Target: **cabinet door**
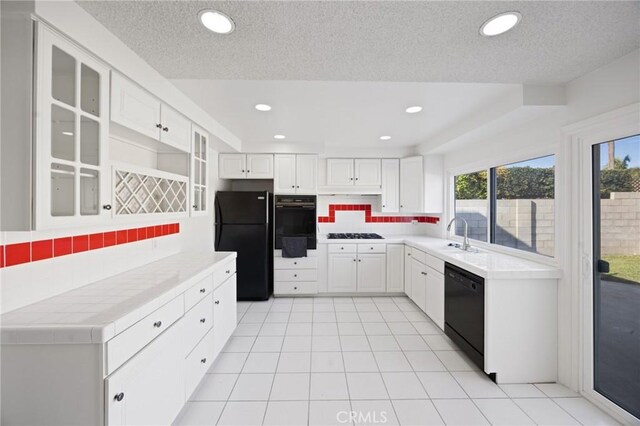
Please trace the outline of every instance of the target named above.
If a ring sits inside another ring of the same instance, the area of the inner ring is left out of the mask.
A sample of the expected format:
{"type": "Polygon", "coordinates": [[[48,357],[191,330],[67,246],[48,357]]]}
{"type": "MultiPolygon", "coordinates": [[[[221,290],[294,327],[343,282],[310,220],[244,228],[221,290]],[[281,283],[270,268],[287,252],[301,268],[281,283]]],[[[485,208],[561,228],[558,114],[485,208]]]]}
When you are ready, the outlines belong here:
{"type": "Polygon", "coordinates": [[[207,193],[208,185],[207,186],[209,170],[208,164],[208,156],[209,138],[208,133],[194,125],[192,131],[191,166],[191,216],[205,215],[208,211],[208,197],[207,193]]]}
{"type": "Polygon", "coordinates": [[[273,179],[274,175],[273,166],[273,154],[247,154],[247,178],[252,179],[273,179]]]}
{"type": "Polygon", "coordinates": [[[412,256],[412,247],[405,245],[404,248],[404,283],[405,293],[408,297],[412,299],[411,267],[412,263],[411,264],[412,256]]]}
{"type": "Polygon", "coordinates": [[[362,186],[375,186],[379,187],[381,184],[381,159],[356,159],[354,163],[355,169],[355,185],[362,186]]]}
{"type": "Polygon", "coordinates": [[[328,292],[355,292],[357,288],[357,255],[348,253],[332,253],[328,255],[328,292]]]}
{"type": "Polygon", "coordinates": [[[411,274],[412,296],[412,300],[424,311],[426,311],[426,278],[427,274],[425,270],[426,267],[422,264],[414,259],[411,259],[411,274]]]}
{"type": "Polygon", "coordinates": [[[219,153],[219,178],[228,179],[241,179],[246,177],[246,154],[235,154],[219,153]]]}
{"type": "Polygon", "coordinates": [[[276,154],[274,157],[274,194],[292,194],[296,192],[296,155],[292,154],[276,154]]]}
{"type": "Polygon", "coordinates": [[[399,196],[400,186],[400,163],[398,159],[383,159],[381,162],[382,194],[381,198],[382,204],[381,208],[382,212],[399,212],[400,210],[399,196]]]}
{"type": "Polygon", "coordinates": [[[162,127],[160,137],[161,142],[165,143],[186,152],[189,152],[191,147],[191,122],[185,117],[172,108],[162,103],[161,110],[161,121],[162,127]]]}
{"type": "Polygon", "coordinates": [[[35,190],[35,228],[39,229],[100,224],[109,219],[110,199],[110,180],[108,151],[109,115],[109,70],[87,53],[54,34],[42,26],[38,26],[37,64],[36,75],[36,119],[35,190]]]}
{"type": "Polygon", "coordinates": [[[296,155],[296,190],[298,194],[311,195],[316,194],[317,190],[317,179],[318,159],[316,155],[296,155]]]}
{"type": "Polygon", "coordinates": [[[236,307],[237,293],[236,285],[237,285],[236,275],[235,274],[214,290],[213,295],[214,302],[213,309],[213,315],[214,351],[215,357],[220,352],[236,328],[237,320],[237,311],[236,307]]]}
{"type": "Polygon", "coordinates": [[[105,425],[136,425],[171,424],[181,409],[185,401],[184,389],[185,385],[184,362],[184,349],[181,339],[181,328],[182,324],[180,320],[116,371],[105,379],[105,425]]]}
{"type": "Polygon", "coordinates": [[[427,268],[426,287],[426,313],[440,328],[444,330],[444,305],[445,301],[444,299],[445,295],[444,284],[444,275],[430,268],[427,268]]]}
{"type": "Polygon", "coordinates": [[[349,186],[354,185],[354,160],[350,159],[327,159],[327,186],[349,186]]]}
{"type": "Polygon", "coordinates": [[[114,122],[154,139],[159,140],[162,126],[161,117],[161,104],[159,100],[136,84],[132,82],[125,77],[112,70],[111,75],[111,120],[114,122]]]}
{"type": "Polygon", "coordinates": [[[400,212],[407,212],[418,213],[424,211],[424,192],[423,169],[423,160],[422,156],[403,158],[400,162],[400,212]]]}
{"type": "Polygon", "coordinates": [[[357,284],[357,292],[385,292],[386,286],[386,255],[382,253],[377,254],[359,254],[358,257],[357,284]]]}
{"type": "Polygon", "coordinates": [[[389,292],[399,293],[404,291],[404,245],[400,244],[387,244],[386,251],[386,262],[387,266],[386,271],[386,291],[389,292]]]}

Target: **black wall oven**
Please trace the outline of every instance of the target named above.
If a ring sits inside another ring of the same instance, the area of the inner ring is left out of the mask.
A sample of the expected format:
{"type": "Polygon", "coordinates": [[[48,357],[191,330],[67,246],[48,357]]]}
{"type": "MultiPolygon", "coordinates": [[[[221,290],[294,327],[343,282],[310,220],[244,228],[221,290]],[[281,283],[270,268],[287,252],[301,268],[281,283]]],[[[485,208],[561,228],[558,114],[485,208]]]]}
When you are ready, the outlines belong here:
{"type": "Polygon", "coordinates": [[[316,196],[275,195],[275,249],[282,249],[282,237],[307,237],[307,249],[316,249],[316,196]]]}

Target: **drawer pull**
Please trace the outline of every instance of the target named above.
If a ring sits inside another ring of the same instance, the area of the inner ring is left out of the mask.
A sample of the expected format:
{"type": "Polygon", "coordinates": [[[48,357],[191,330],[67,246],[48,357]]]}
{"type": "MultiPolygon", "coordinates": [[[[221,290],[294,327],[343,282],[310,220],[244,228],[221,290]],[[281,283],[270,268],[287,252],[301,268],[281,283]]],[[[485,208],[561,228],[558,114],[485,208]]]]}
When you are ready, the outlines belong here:
{"type": "Polygon", "coordinates": [[[297,277],[297,274],[294,274],[294,277],[297,277]]]}
{"type": "Polygon", "coordinates": [[[226,274],[230,274],[230,270],[226,270],[225,272],[226,274]]]}
{"type": "Polygon", "coordinates": [[[297,286],[294,286],[294,290],[297,290],[298,289],[297,286]]]}
{"type": "Polygon", "coordinates": [[[201,318],[200,321],[201,323],[205,323],[206,322],[206,318],[201,318]]]}
{"type": "Polygon", "coordinates": [[[344,250],[344,247],[341,247],[341,250],[344,250]]]}
{"type": "Polygon", "coordinates": [[[294,261],[294,265],[297,265],[297,262],[294,261]]]}
{"type": "Polygon", "coordinates": [[[200,291],[200,293],[205,293],[206,291],[206,289],[205,288],[201,288],[200,291]]]}
{"type": "Polygon", "coordinates": [[[114,398],[114,400],[118,402],[122,401],[124,397],[124,393],[123,392],[119,392],[121,393],[116,394],[114,398]]]}
{"type": "Polygon", "coordinates": [[[370,250],[374,250],[374,247],[370,247],[370,250]]]}
{"type": "Polygon", "coordinates": [[[160,328],[162,325],[162,321],[157,321],[155,322],[154,322],[153,326],[156,328],[160,328]]]}
{"type": "Polygon", "coordinates": [[[202,358],[201,361],[201,363],[205,364],[207,360],[207,358],[202,358]]]}
{"type": "Polygon", "coordinates": [[[428,274],[425,272],[421,272],[421,274],[426,276],[428,274]]]}
{"type": "Polygon", "coordinates": [[[218,300],[217,299],[214,303],[217,305],[219,305],[220,301],[218,300]]]}

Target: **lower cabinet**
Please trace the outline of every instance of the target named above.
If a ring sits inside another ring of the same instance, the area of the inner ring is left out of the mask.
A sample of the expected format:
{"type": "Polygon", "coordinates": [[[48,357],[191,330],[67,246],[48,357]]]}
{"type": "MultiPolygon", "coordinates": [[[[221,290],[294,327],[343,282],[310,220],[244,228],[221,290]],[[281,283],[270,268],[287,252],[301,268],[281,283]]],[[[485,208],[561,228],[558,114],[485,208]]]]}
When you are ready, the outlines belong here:
{"type": "Polygon", "coordinates": [[[404,244],[387,244],[386,249],[386,292],[400,293],[404,291],[405,274],[404,258],[404,244]]]}
{"type": "Polygon", "coordinates": [[[237,294],[237,281],[235,274],[228,279],[213,292],[213,336],[214,358],[218,355],[232,334],[236,327],[237,321],[237,310],[236,306],[237,294]]]}
{"type": "Polygon", "coordinates": [[[440,328],[444,330],[444,301],[445,297],[444,276],[442,273],[438,272],[432,268],[428,267],[426,269],[426,297],[425,312],[440,328]]]}
{"type": "Polygon", "coordinates": [[[355,292],[357,288],[357,253],[329,253],[328,258],[328,292],[355,292]]]}
{"type": "Polygon", "coordinates": [[[202,340],[185,359],[185,401],[189,398],[213,363],[216,356],[215,347],[215,331],[211,329],[202,340]]]}
{"type": "Polygon", "coordinates": [[[417,261],[418,260],[411,258],[411,267],[410,278],[412,291],[410,298],[424,311],[426,311],[426,279],[427,275],[426,270],[426,266],[417,261]]]}
{"type": "Polygon", "coordinates": [[[404,286],[405,294],[410,298],[412,298],[411,271],[412,259],[412,247],[405,245],[404,248],[404,286]]]}
{"type": "Polygon", "coordinates": [[[334,252],[340,248],[336,248],[328,254],[328,291],[337,293],[342,292],[346,292],[381,293],[386,291],[386,253],[358,253],[350,247],[347,247],[347,251],[353,251],[350,253],[334,252]]]}
{"type": "Polygon", "coordinates": [[[385,292],[386,288],[386,255],[382,253],[372,254],[358,254],[357,277],[357,292],[385,292]]]}

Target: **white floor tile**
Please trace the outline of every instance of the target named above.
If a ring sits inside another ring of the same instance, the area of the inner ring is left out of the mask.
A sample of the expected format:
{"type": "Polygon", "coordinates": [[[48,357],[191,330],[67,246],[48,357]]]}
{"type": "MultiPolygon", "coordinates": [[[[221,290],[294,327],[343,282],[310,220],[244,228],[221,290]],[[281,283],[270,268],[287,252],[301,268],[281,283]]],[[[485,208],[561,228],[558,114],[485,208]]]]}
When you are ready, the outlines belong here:
{"type": "Polygon", "coordinates": [[[337,400],[335,401],[311,401],[309,405],[309,426],[339,426],[352,424],[349,420],[349,414],[351,411],[351,404],[349,400],[337,400]]]}
{"type": "Polygon", "coordinates": [[[421,321],[419,322],[412,322],[412,324],[419,334],[424,335],[435,335],[442,334],[442,330],[438,326],[432,322],[428,321],[421,321]]]}
{"type": "Polygon", "coordinates": [[[361,336],[365,335],[364,329],[361,323],[358,322],[354,323],[346,323],[342,322],[338,324],[338,331],[341,336],[361,336]]]}
{"type": "Polygon", "coordinates": [[[312,322],[306,323],[304,322],[300,323],[289,322],[286,332],[286,336],[310,336],[312,333],[312,322]]]}
{"type": "Polygon", "coordinates": [[[536,424],[543,425],[578,425],[578,422],[551,399],[545,399],[537,398],[535,399],[515,399],[513,400],[536,424]]]}
{"type": "Polygon", "coordinates": [[[396,352],[374,352],[374,356],[379,367],[380,371],[387,372],[400,372],[413,371],[403,352],[398,351],[396,352]]]}
{"type": "Polygon", "coordinates": [[[277,369],[277,373],[309,373],[311,370],[311,352],[284,352],[280,354],[277,369]]]}
{"type": "Polygon", "coordinates": [[[268,353],[252,352],[248,357],[244,366],[242,370],[243,373],[275,373],[280,353],[268,353]]]}
{"type": "Polygon", "coordinates": [[[255,302],[251,304],[251,305],[247,311],[249,313],[265,313],[269,311],[273,302],[270,301],[262,303],[260,302],[255,302]]]}
{"type": "Polygon", "coordinates": [[[581,397],[575,398],[554,398],[553,400],[573,417],[583,424],[586,425],[618,425],[619,423],[586,399],[581,397]]]}
{"type": "Polygon", "coordinates": [[[347,389],[347,385],[345,373],[311,373],[310,399],[315,400],[342,400],[349,399],[349,395],[347,389]]]}
{"type": "Polygon", "coordinates": [[[332,312],[317,312],[314,308],[313,317],[313,322],[316,323],[333,323],[337,322],[337,318],[336,317],[335,312],[331,311],[332,312]]]}
{"type": "Polygon", "coordinates": [[[358,313],[362,322],[364,323],[379,322],[384,322],[384,320],[382,316],[379,312],[375,311],[376,312],[360,312],[358,313]]]}
{"type": "Polygon", "coordinates": [[[442,399],[440,400],[434,400],[433,402],[446,425],[462,425],[466,426],[483,425],[488,425],[489,423],[471,400],[442,399]]]}
{"type": "Polygon", "coordinates": [[[337,323],[333,322],[314,322],[313,325],[312,332],[313,336],[337,336],[338,332],[337,323]]]}
{"type": "Polygon", "coordinates": [[[407,320],[419,322],[424,321],[428,319],[427,315],[422,312],[417,312],[413,311],[415,312],[406,312],[404,313],[407,320]]]}
{"type": "Polygon", "coordinates": [[[431,350],[427,344],[420,335],[397,335],[395,337],[399,345],[403,351],[424,351],[431,350]]]}
{"type": "Polygon", "coordinates": [[[274,376],[273,374],[241,374],[238,378],[229,399],[231,401],[257,401],[268,400],[274,376]]]}
{"type": "Polygon", "coordinates": [[[252,336],[232,336],[224,347],[223,352],[250,352],[252,346],[256,338],[252,336]]]}
{"type": "Polygon", "coordinates": [[[381,314],[385,321],[389,323],[398,322],[407,322],[407,320],[403,313],[398,310],[399,311],[381,311],[381,314]]]}
{"type": "Polygon", "coordinates": [[[386,400],[382,401],[378,400],[355,400],[351,402],[354,418],[354,425],[397,425],[399,424],[395,414],[394,409],[390,401],[386,400]]]}
{"type": "Polygon", "coordinates": [[[388,392],[391,399],[426,399],[428,397],[421,383],[415,373],[411,372],[396,372],[388,373],[381,373],[388,392]]]}
{"type": "Polygon", "coordinates": [[[290,313],[292,309],[292,303],[275,303],[275,301],[270,310],[270,313],[277,312],[290,313]]]}
{"type": "Polygon", "coordinates": [[[419,333],[412,324],[407,321],[402,322],[392,322],[388,323],[389,327],[391,330],[392,334],[397,335],[416,335],[419,333]]]}
{"type": "Polygon", "coordinates": [[[289,312],[276,312],[270,311],[267,315],[265,319],[265,323],[287,323],[289,320],[289,312]]]}
{"type": "Polygon", "coordinates": [[[270,401],[268,404],[263,425],[266,426],[295,426],[306,425],[308,420],[308,401],[270,401]]]}
{"type": "Polygon", "coordinates": [[[544,394],[551,398],[570,397],[579,397],[580,395],[563,385],[556,383],[544,383],[534,385],[539,388],[544,394]]]}
{"type": "Polygon", "coordinates": [[[347,379],[350,398],[352,400],[388,399],[389,397],[380,373],[347,373],[347,379]]]}
{"type": "Polygon", "coordinates": [[[198,388],[191,397],[190,400],[195,401],[226,401],[229,397],[238,377],[238,374],[206,374],[198,388]]]}
{"type": "Polygon", "coordinates": [[[467,395],[450,373],[446,372],[419,372],[417,375],[431,399],[462,398],[468,398],[467,395]]]}
{"type": "Polygon", "coordinates": [[[312,336],[312,351],[341,351],[340,345],[340,341],[338,336],[312,336]]]}
{"type": "Polygon", "coordinates": [[[262,324],[266,318],[267,314],[266,312],[258,312],[254,313],[250,312],[247,312],[243,317],[240,323],[243,324],[262,324]]]}
{"type": "Polygon", "coordinates": [[[360,322],[360,318],[356,311],[355,313],[355,308],[353,308],[353,311],[336,311],[336,318],[338,322],[360,322]]]}
{"type": "Polygon", "coordinates": [[[233,334],[235,336],[257,336],[260,330],[262,324],[239,324],[236,328],[233,334]]]}
{"type": "Polygon", "coordinates": [[[440,350],[444,351],[447,350],[458,350],[457,346],[445,335],[425,335],[423,337],[426,342],[431,349],[435,351],[440,350]]]}
{"type": "Polygon", "coordinates": [[[369,342],[371,347],[373,351],[399,351],[401,350],[394,336],[379,336],[368,336],[369,342]]]}
{"type": "Polygon", "coordinates": [[[358,313],[371,312],[379,312],[377,306],[373,303],[360,303],[356,304],[356,309],[358,313]]]}
{"type": "Polygon", "coordinates": [[[174,424],[182,426],[215,426],[225,406],[225,402],[187,402],[180,416],[174,424]]]}
{"type": "Polygon", "coordinates": [[[541,391],[533,384],[504,384],[498,386],[511,398],[546,398],[546,395],[541,391]]]}
{"type": "Polygon", "coordinates": [[[412,351],[410,352],[406,352],[405,355],[412,367],[414,371],[447,371],[444,365],[436,355],[431,351],[412,351]]]}
{"type": "Polygon", "coordinates": [[[259,336],[284,336],[287,328],[287,323],[264,323],[259,333],[259,336]]]}
{"type": "Polygon", "coordinates": [[[420,426],[445,425],[432,402],[428,400],[394,400],[392,402],[398,419],[401,426],[420,426]]]}
{"type": "Polygon", "coordinates": [[[340,317],[341,315],[339,314],[353,314],[357,320],[359,320],[359,316],[357,316],[357,311],[354,305],[340,304],[336,304],[335,306],[335,310],[338,321],[341,321],[340,317]]]}
{"type": "Polygon", "coordinates": [[[473,371],[479,369],[460,351],[433,351],[436,355],[441,361],[449,371],[473,371]]]}
{"type": "MultiPolygon", "coordinates": [[[[305,312],[296,312],[295,309],[294,310],[291,314],[289,319],[290,323],[311,323],[313,318],[312,313],[311,311],[305,312]]],[[[302,306],[307,306],[305,305],[299,305],[302,306]]]]}
{"type": "Polygon", "coordinates": [[[366,336],[340,336],[340,341],[342,352],[363,351],[370,351],[371,349],[368,340],[366,336]]]}
{"type": "Polygon", "coordinates": [[[209,372],[214,373],[240,373],[243,367],[248,356],[248,353],[220,353],[217,358],[214,364],[210,369],[209,372]]]}
{"type": "Polygon", "coordinates": [[[344,364],[346,372],[378,372],[378,367],[372,352],[343,352],[344,364]]]}
{"type": "Polygon", "coordinates": [[[252,348],[252,352],[281,352],[284,336],[258,336],[256,339],[252,348]]]}
{"type": "Polygon", "coordinates": [[[311,371],[315,373],[326,372],[344,372],[344,365],[342,356],[342,352],[313,352],[311,358],[311,371]]]}
{"type": "Polygon", "coordinates": [[[275,375],[269,399],[272,400],[288,400],[305,401],[309,399],[309,393],[310,373],[288,373],[286,374],[277,374],[275,375]]]}
{"type": "Polygon", "coordinates": [[[262,424],[267,404],[267,402],[240,402],[228,401],[218,423],[218,426],[257,426],[262,424]]]}
{"type": "Polygon", "coordinates": [[[473,401],[476,405],[492,425],[514,426],[519,425],[531,425],[535,424],[511,399],[477,399],[473,401]]]}
{"type": "Polygon", "coordinates": [[[294,314],[309,314],[308,317],[309,319],[304,322],[310,322],[311,320],[311,314],[313,310],[313,305],[311,304],[295,304],[294,302],[291,313],[290,321],[294,318],[299,318],[298,316],[294,317],[294,314]]]}
{"type": "Polygon", "coordinates": [[[373,335],[391,335],[392,333],[389,327],[386,323],[364,323],[363,325],[366,335],[372,336],[373,335]]]}
{"type": "Polygon", "coordinates": [[[507,396],[501,389],[482,372],[451,372],[452,375],[460,385],[470,398],[507,398],[507,396]]]}
{"type": "Polygon", "coordinates": [[[311,351],[311,344],[312,340],[311,336],[285,336],[282,348],[282,352],[306,352],[311,351]]]}

